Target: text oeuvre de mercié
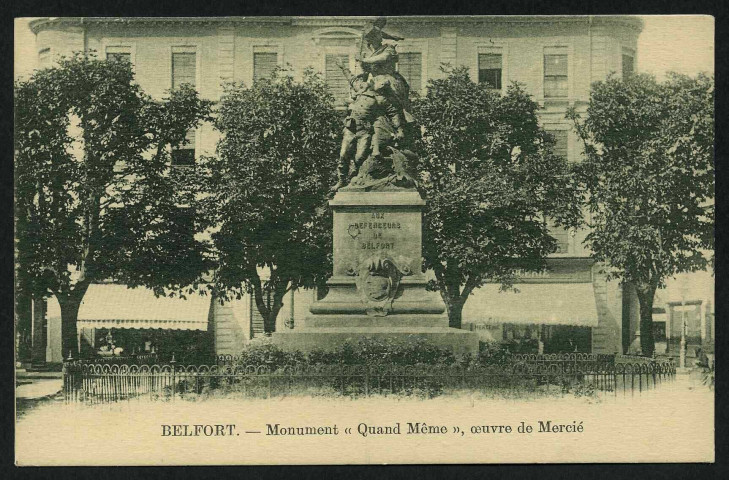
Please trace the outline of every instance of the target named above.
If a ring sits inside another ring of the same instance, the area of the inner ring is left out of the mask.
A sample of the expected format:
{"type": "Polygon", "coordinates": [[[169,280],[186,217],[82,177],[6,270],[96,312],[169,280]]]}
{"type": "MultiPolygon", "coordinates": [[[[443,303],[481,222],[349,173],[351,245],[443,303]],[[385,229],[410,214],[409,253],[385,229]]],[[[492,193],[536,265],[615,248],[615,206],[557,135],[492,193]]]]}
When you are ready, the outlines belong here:
{"type": "MultiPolygon", "coordinates": [[[[355,426],[347,426],[341,429],[339,425],[308,426],[290,426],[277,423],[267,423],[263,430],[245,430],[246,434],[263,434],[267,436],[314,436],[359,435],[365,437],[383,435],[499,435],[544,433],[551,434],[578,434],[584,432],[584,426],[582,421],[556,422],[549,420],[540,420],[533,424],[528,424],[523,421],[515,425],[487,424],[462,426],[441,424],[437,425],[420,422],[398,422],[388,425],[373,425],[365,423],[360,423],[355,426]]],[[[240,436],[235,424],[202,425],[196,424],[162,424],[162,437],[217,436],[240,436]]]]}

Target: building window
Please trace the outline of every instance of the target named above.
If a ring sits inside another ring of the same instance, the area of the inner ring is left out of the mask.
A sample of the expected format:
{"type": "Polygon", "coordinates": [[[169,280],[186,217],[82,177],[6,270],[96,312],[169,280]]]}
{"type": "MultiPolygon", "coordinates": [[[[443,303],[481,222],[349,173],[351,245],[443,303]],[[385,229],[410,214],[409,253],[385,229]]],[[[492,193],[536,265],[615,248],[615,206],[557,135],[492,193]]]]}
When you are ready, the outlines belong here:
{"type": "Polygon", "coordinates": [[[325,78],[331,92],[335,99],[335,104],[339,106],[346,104],[349,92],[349,85],[347,79],[337,63],[340,63],[346,66],[349,65],[349,55],[345,54],[326,54],[325,59],[325,78]]]}
{"type": "Polygon", "coordinates": [[[554,137],[555,143],[553,147],[553,152],[554,154],[568,160],[568,130],[548,130],[548,133],[554,137]]]}
{"type": "Polygon", "coordinates": [[[186,137],[187,143],[179,147],[172,150],[172,154],[171,165],[177,167],[182,167],[193,166],[195,163],[195,139],[196,141],[195,129],[188,131],[186,137]]]}
{"type": "Polygon", "coordinates": [[[172,88],[175,89],[184,84],[188,84],[194,87],[196,86],[196,53],[192,52],[180,52],[172,54],[172,88]]]}
{"type": "Polygon", "coordinates": [[[51,53],[50,48],[46,48],[39,51],[38,56],[39,64],[39,68],[45,68],[50,67],[51,63],[51,53]]]}
{"type": "Polygon", "coordinates": [[[555,225],[553,221],[548,221],[548,227],[549,235],[555,239],[556,243],[556,249],[554,253],[569,253],[569,238],[570,236],[568,230],[563,227],[555,225]]]}
{"type": "Polygon", "coordinates": [[[544,54],[544,98],[564,98],[568,96],[568,54],[544,54]]]}
{"type": "Polygon", "coordinates": [[[121,61],[129,63],[132,63],[132,59],[131,48],[127,46],[111,46],[106,48],[106,59],[110,61],[121,61]]]}
{"type": "Polygon", "coordinates": [[[131,63],[131,53],[113,52],[107,52],[107,60],[114,61],[119,61],[129,63],[131,63]]]}
{"type": "Polygon", "coordinates": [[[277,67],[278,65],[278,54],[274,52],[255,52],[253,55],[253,81],[255,82],[261,79],[269,78],[277,67]]]}
{"type": "Polygon", "coordinates": [[[411,91],[420,92],[422,88],[422,54],[414,52],[407,52],[398,54],[398,61],[397,65],[399,73],[403,76],[408,83],[411,91]]]}
{"type": "Polygon", "coordinates": [[[624,81],[634,73],[634,56],[629,53],[624,51],[622,55],[622,77],[624,81]]]}
{"type": "Polygon", "coordinates": [[[478,55],[478,82],[488,85],[489,88],[501,90],[502,86],[502,54],[482,53],[478,55]]]}
{"type": "MultiPolygon", "coordinates": [[[[196,52],[187,52],[173,52],[172,57],[172,88],[175,89],[184,84],[196,87],[196,52]]],[[[189,130],[186,136],[187,143],[172,150],[172,165],[176,167],[191,166],[195,164],[195,144],[196,138],[194,130],[189,130]]]]}

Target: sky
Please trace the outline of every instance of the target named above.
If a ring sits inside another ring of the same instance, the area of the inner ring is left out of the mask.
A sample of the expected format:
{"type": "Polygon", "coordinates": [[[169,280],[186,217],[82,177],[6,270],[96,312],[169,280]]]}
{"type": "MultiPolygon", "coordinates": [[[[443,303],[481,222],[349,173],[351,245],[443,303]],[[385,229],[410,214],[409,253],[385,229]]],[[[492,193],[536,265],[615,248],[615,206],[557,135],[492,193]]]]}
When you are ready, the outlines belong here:
{"type": "Polygon", "coordinates": [[[714,72],[714,18],[710,16],[667,16],[641,16],[645,23],[644,28],[639,37],[637,49],[638,63],[637,67],[639,71],[653,74],[660,78],[669,71],[693,75],[700,72],[714,72]]]}
{"type": "MultiPolygon", "coordinates": [[[[702,71],[713,72],[714,68],[714,18],[710,16],[640,16],[646,24],[638,39],[638,48],[637,71],[651,73],[661,78],[669,71],[693,75],[702,71]]],[[[16,78],[28,76],[35,67],[37,59],[34,36],[27,26],[29,19],[15,19],[15,52],[16,78]]]]}

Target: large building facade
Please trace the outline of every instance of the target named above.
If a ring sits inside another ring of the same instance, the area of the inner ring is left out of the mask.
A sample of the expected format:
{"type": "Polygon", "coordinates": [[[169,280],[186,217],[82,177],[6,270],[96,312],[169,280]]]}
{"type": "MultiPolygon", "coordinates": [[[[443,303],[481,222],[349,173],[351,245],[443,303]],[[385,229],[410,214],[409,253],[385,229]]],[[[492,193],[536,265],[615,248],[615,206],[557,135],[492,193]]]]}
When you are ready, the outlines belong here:
{"type": "MultiPolygon", "coordinates": [[[[226,82],[250,83],[269,74],[278,66],[289,68],[296,77],[308,66],[322,73],[342,109],[349,91],[347,82],[336,65],[341,60],[356,70],[355,56],[366,17],[233,17],[229,18],[49,18],[32,21],[31,28],[36,35],[38,64],[41,68],[77,51],[96,51],[100,57],[124,58],[132,63],[137,81],[145,92],[159,99],[178,84],[192,83],[204,99],[219,100],[226,82]]],[[[398,68],[415,92],[425,93],[428,80],[444,76],[441,65],[467,66],[474,81],[488,83],[492,89],[504,91],[513,80],[521,83],[539,104],[541,125],[556,137],[556,152],[573,161],[580,161],[581,147],[565,115],[567,108],[587,109],[591,82],[605,79],[611,72],[623,76],[632,74],[637,62],[637,40],[643,25],[637,18],[596,16],[542,17],[499,16],[495,17],[389,17],[387,31],[406,39],[397,42],[398,68]]],[[[513,342],[515,348],[534,348],[546,352],[556,351],[623,352],[635,333],[637,318],[634,296],[628,295],[614,282],[607,282],[599,265],[595,265],[582,243],[586,232],[553,229],[559,250],[550,257],[548,272],[525,275],[517,286],[519,292],[499,293],[497,285],[488,285],[475,292],[464,307],[464,327],[479,332],[483,340],[513,342]]],[[[211,332],[217,354],[237,353],[247,341],[262,331],[262,321],[249,298],[225,306],[213,301],[208,308],[172,309],[176,318],[143,318],[155,300],[138,293],[135,301],[121,301],[140,305],[137,311],[114,312],[111,305],[105,305],[104,287],[97,287],[98,293],[85,298],[81,326],[88,329],[133,328],[134,323],[118,318],[124,315],[151,329],[158,321],[211,332]],[[205,318],[187,318],[193,314],[205,318]]],[[[203,154],[213,154],[218,137],[211,125],[204,125],[190,134],[190,145],[175,154],[173,162],[183,166],[203,154]]],[[[306,316],[315,293],[306,290],[288,295],[277,328],[295,328],[297,320],[306,316]]],[[[47,346],[57,344],[50,338],[58,329],[58,310],[49,304],[47,346]]],[[[60,352],[51,349],[47,360],[60,361],[60,352]]]]}

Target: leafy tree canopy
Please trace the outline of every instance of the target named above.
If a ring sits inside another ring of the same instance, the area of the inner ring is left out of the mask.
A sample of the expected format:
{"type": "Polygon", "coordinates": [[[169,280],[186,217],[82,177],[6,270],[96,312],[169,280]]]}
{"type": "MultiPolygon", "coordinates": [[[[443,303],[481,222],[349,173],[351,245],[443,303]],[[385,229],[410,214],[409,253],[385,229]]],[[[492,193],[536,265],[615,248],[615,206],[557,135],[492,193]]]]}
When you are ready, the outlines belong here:
{"type": "Polygon", "coordinates": [[[585,144],[585,159],[580,166],[580,178],[586,187],[591,229],[586,241],[595,258],[610,265],[610,276],[636,286],[641,309],[641,340],[643,353],[651,355],[654,349],[651,324],[653,299],[656,289],[664,285],[666,279],[677,274],[706,268],[710,261],[705,254],[714,247],[714,79],[705,75],[693,77],[669,73],[667,81],[660,83],[651,75],[634,75],[625,81],[615,77],[594,84],[585,119],[573,111],[568,114],[585,144]]]}
{"type": "Polygon", "coordinates": [[[551,152],[555,140],[538,125],[538,106],[518,84],[512,84],[503,95],[471,80],[466,68],[452,69],[447,78],[429,81],[427,95],[414,102],[414,113],[424,132],[418,143],[420,187],[428,203],[424,216],[424,267],[433,269],[436,279],[431,286],[439,290],[447,306],[452,327],[460,327],[462,307],[472,291],[488,281],[500,283],[507,289],[514,280],[517,270],[536,271],[544,268],[546,256],[555,250],[555,240],[549,235],[545,218],[552,218],[559,226],[576,226],[581,218],[577,192],[572,183],[568,161],[551,152]]]}
{"type": "Polygon", "coordinates": [[[208,196],[201,202],[215,231],[212,236],[219,263],[215,278],[217,295],[224,296],[253,292],[257,307],[263,317],[266,332],[272,332],[286,291],[302,287],[311,287],[325,279],[331,268],[331,218],[326,204],[329,187],[334,183],[340,125],[333,99],[321,77],[307,70],[300,82],[285,73],[277,72],[270,78],[257,81],[250,87],[240,84],[228,85],[221,100],[215,126],[223,135],[218,144],[216,157],[205,159],[208,196]]]}
{"type": "Polygon", "coordinates": [[[159,103],[145,94],[135,82],[131,64],[122,61],[100,60],[91,55],[78,54],[70,58],[61,59],[57,66],[37,71],[31,78],[15,84],[15,194],[17,273],[18,287],[38,295],[55,294],[61,306],[64,352],[75,348],[75,324],[78,307],[90,283],[111,279],[133,286],[146,285],[161,295],[166,289],[179,290],[196,282],[207,268],[203,245],[193,240],[191,231],[180,231],[180,206],[190,204],[194,196],[193,182],[185,175],[170,169],[170,148],[184,143],[186,132],[208,116],[210,104],[200,99],[191,87],[179,88],[159,103]]]}

